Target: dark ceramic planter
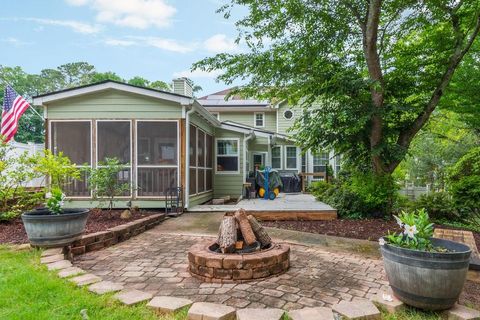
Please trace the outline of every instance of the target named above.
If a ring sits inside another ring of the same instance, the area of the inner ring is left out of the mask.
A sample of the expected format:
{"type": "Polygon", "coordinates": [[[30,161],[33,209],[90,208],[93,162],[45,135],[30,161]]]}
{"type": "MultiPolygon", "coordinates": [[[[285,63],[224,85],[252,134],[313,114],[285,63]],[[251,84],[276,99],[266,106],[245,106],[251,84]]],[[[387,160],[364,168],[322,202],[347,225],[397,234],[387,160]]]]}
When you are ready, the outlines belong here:
{"type": "Polygon", "coordinates": [[[387,244],[381,246],[381,250],[384,261],[385,269],[389,282],[395,296],[408,305],[427,310],[443,310],[451,308],[457,301],[462,291],[468,271],[471,252],[470,248],[464,244],[442,239],[432,238],[433,245],[445,248],[452,252],[443,253],[427,252],[402,248],[387,244]]]}
{"type": "Polygon", "coordinates": [[[68,245],[72,243],[83,235],[86,223],[90,210],[86,209],[66,209],[59,215],[53,214],[47,209],[39,209],[33,211],[22,213],[22,219],[30,242],[33,246],[46,247],[60,247],[68,245]]]}

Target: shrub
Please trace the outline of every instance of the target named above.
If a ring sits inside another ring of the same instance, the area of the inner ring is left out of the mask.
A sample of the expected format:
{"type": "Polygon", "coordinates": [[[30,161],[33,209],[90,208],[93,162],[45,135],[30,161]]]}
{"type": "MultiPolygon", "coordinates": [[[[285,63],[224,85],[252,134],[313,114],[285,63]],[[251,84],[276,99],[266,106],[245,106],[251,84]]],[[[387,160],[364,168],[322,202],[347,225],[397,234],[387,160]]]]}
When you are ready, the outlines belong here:
{"type": "Polygon", "coordinates": [[[338,215],[343,218],[355,218],[382,217],[392,212],[397,196],[397,188],[391,177],[377,177],[372,174],[354,172],[349,174],[344,173],[340,179],[334,180],[330,183],[322,181],[313,183],[310,190],[317,200],[324,202],[337,209],[338,215]]]}
{"type": "Polygon", "coordinates": [[[77,164],[72,163],[68,157],[64,156],[62,152],[56,155],[49,150],[45,150],[45,155],[38,157],[36,162],[35,171],[42,174],[44,176],[49,178],[48,189],[55,188],[63,188],[70,183],[72,180],[80,178],[80,172],[76,165],[77,164]]]}
{"type": "Polygon", "coordinates": [[[119,159],[113,158],[106,158],[104,162],[99,163],[99,167],[95,168],[89,169],[89,186],[93,191],[93,199],[96,200],[101,204],[107,201],[109,210],[113,209],[114,198],[125,194],[125,192],[130,190],[130,183],[122,181],[119,177],[121,172],[125,170],[125,164],[120,163],[119,159]]]}
{"type": "Polygon", "coordinates": [[[431,192],[433,193],[425,194],[421,195],[414,203],[414,208],[418,210],[423,208],[428,213],[432,220],[436,221],[447,220],[452,220],[456,221],[460,218],[455,207],[450,195],[446,192],[431,192]]]}
{"type": "Polygon", "coordinates": [[[20,215],[23,211],[27,211],[33,209],[36,205],[40,204],[43,198],[43,194],[31,191],[26,188],[27,183],[31,180],[40,176],[34,169],[38,157],[29,155],[26,152],[16,156],[12,146],[0,140],[0,220],[10,220],[15,218],[20,215]]]}
{"type": "Polygon", "coordinates": [[[463,220],[474,225],[480,226],[480,147],[472,149],[459,160],[451,169],[449,173],[450,190],[449,190],[452,195],[454,204],[463,220]]]}

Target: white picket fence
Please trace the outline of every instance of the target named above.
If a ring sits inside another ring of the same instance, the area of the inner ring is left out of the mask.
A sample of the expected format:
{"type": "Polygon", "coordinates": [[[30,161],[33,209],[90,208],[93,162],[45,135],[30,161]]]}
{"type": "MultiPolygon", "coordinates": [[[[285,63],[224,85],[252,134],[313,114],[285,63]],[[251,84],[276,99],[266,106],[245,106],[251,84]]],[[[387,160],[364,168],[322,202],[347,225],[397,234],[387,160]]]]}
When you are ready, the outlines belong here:
{"type": "MultiPolygon", "coordinates": [[[[44,144],[26,143],[22,143],[13,141],[9,143],[13,147],[11,155],[9,153],[9,156],[15,157],[20,155],[24,153],[25,152],[32,155],[38,153],[43,155],[44,153],[44,144]]],[[[45,179],[43,178],[37,178],[32,180],[27,183],[27,187],[40,187],[44,186],[45,179]]]]}

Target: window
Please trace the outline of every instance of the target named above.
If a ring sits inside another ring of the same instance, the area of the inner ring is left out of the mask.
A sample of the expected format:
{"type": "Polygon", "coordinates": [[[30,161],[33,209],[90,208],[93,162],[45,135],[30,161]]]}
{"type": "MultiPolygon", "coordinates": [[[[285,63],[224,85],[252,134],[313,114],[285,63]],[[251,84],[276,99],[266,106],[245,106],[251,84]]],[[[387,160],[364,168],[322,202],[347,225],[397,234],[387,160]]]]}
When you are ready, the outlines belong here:
{"type": "MultiPolygon", "coordinates": [[[[91,135],[91,121],[51,121],[50,140],[50,147],[52,152],[57,155],[61,152],[70,159],[72,163],[76,163],[80,167],[89,168],[92,164],[91,135]]],[[[76,197],[90,197],[91,195],[87,182],[87,174],[83,170],[81,179],[69,181],[64,190],[67,196],[76,197]]]]}
{"type": "MultiPolygon", "coordinates": [[[[314,173],[325,172],[328,164],[329,159],[328,152],[319,152],[313,155],[313,171],[314,173]]],[[[314,177],[314,179],[319,179],[319,177],[314,177]]]]}
{"type": "Polygon", "coordinates": [[[220,173],[239,173],[239,139],[216,139],[216,152],[217,156],[216,161],[216,171],[220,173]]]}
{"type": "MultiPolygon", "coordinates": [[[[96,121],[97,129],[97,142],[96,167],[102,167],[102,163],[108,158],[115,158],[125,165],[123,171],[119,172],[118,179],[121,183],[127,183],[131,184],[131,121],[102,121],[96,121]]],[[[122,196],[130,196],[130,191],[126,191],[122,196]]]]}
{"type": "Polygon", "coordinates": [[[301,159],[301,172],[302,172],[306,173],[307,171],[307,154],[306,152],[302,154],[301,159]]]}
{"type": "Polygon", "coordinates": [[[282,161],[281,154],[281,147],[279,146],[274,146],[276,147],[272,147],[272,168],[275,169],[280,169],[282,168],[281,159],[282,161]]]}
{"type": "Polygon", "coordinates": [[[190,129],[190,177],[189,194],[192,195],[212,190],[213,186],[213,137],[191,124],[190,129]]]}
{"type": "Polygon", "coordinates": [[[341,157],[340,155],[336,155],[335,158],[335,174],[338,174],[340,172],[341,166],[341,157]]]}
{"type": "Polygon", "coordinates": [[[294,116],[294,115],[293,111],[288,109],[289,110],[285,110],[283,114],[283,117],[287,120],[291,120],[294,116]]]}
{"type": "Polygon", "coordinates": [[[136,129],[137,133],[137,193],[139,197],[154,197],[163,196],[167,188],[178,187],[178,121],[137,121],[136,129]]]}
{"type": "Polygon", "coordinates": [[[287,146],[286,149],[286,168],[289,169],[297,169],[297,147],[291,146],[287,146]]]}
{"type": "Polygon", "coordinates": [[[254,113],[254,126],[257,127],[264,127],[264,118],[265,114],[263,113],[254,113]]]}

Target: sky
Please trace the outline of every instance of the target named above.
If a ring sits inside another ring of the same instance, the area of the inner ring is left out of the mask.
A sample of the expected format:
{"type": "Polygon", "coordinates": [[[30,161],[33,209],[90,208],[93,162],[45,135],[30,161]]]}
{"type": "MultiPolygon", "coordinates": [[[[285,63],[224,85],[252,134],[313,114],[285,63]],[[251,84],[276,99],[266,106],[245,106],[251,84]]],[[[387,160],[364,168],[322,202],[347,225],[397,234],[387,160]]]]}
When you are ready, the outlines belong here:
{"type": "MultiPolygon", "coordinates": [[[[135,76],[140,76],[152,81],[161,79],[169,84],[174,77],[187,76],[203,88],[202,95],[225,89],[226,85],[215,81],[216,72],[208,73],[198,71],[190,72],[192,63],[220,52],[234,53],[243,50],[233,42],[237,34],[233,20],[224,20],[223,15],[215,12],[226,0],[3,0],[0,15],[0,64],[6,66],[19,66],[29,73],[37,73],[46,68],[54,68],[64,63],[84,61],[94,65],[99,72],[113,71],[123,78],[129,79],[135,76]]],[[[240,17],[242,8],[233,13],[240,17]]]]}

